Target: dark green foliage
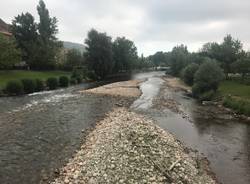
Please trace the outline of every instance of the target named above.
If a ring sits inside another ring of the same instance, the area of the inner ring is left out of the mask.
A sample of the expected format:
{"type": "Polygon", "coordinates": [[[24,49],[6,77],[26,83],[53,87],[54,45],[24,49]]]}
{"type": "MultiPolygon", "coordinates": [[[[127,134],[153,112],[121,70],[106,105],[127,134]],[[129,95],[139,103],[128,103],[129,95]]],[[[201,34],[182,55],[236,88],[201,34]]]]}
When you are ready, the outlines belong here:
{"type": "Polygon", "coordinates": [[[171,74],[175,76],[178,76],[183,68],[187,65],[188,59],[188,54],[189,54],[186,46],[182,45],[178,46],[177,46],[173,48],[171,55],[171,74]]]}
{"type": "Polygon", "coordinates": [[[86,79],[87,71],[85,67],[77,67],[79,68],[74,68],[74,70],[73,70],[71,78],[75,78],[77,81],[77,83],[81,83],[82,82],[85,77],[86,79]]]}
{"type": "Polygon", "coordinates": [[[36,88],[36,82],[32,79],[22,79],[21,81],[23,85],[24,94],[25,92],[26,94],[35,92],[36,88]]]}
{"type": "Polygon", "coordinates": [[[182,78],[186,84],[190,85],[191,87],[193,84],[194,76],[199,67],[200,66],[194,63],[192,63],[185,67],[182,73],[182,78]]]}
{"type": "Polygon", "coordinates": [[[38,40],[37,25],[34,21],[34,17],[29,13],[21,13],[23,14],[16,16],[12,22],[12,32],[17,42],[18,47],[21,49],[22,53],[22,59],[27,62],[28,66],[29,65],[32,69],[36,61],[36,50],[38,46],[38,40]]]}
{"type": "Polygon", "coordinates": [[[86,46],[87,44],[85,56],[88,67],[89,70],[93,70],[97,76],[101,79],[105,78],[108,74],[110,74],[113,68],[114,64],[112,56],[113,55],[112,50],[112,42],[111,37],[107,36],[106,33],[100,33],[93,29],[88,33],[88,38],[85,40],[86,46]]]}
{"type": "Polygon", "coordinates": [[[54,90],[54,89],[58,88],[59,84],[58,79],[55,77],[51,77],[49,78],[48,78],[46,82],[47,86],[50,90],[54,90]]]}
{"type": "Polygon", "coordinates": [[[230,97],[232,96],[228,96],[223,99],[223,105],[226,107],[231,108],[239,113],[244,114],[249,116],[250,114],[250,101],[241,99],[239,97],[238,99],[236,98],[230,97]]]}
{"type": "Polygon", "coordinates": [[[82,54],[79,50],[75,49],[72,49],[68,51],[66,57],[66,68],[72,70],[77,67],[79,67],[83,65],[83,58],[82,54]]]}
{"type": "Polygon", "coordinates": [[[135,67],[137,59],[138,59],[137,53],[137,49],[135,45],[134,46],[134,42],[129,40],[124,37],[118,37],[113,43],[113,54],[114,66],[113,70],[114,72],[125,71],[129,71],[135,67]]]}
{"type": "Polygon", "coordinates": [[[220,82],[222,81],[224,75],[223,72],[216,62],[210,59],[207,59],[199,68],[195,74],[194,79],[194,85],[192,89],[194,97],[198,97],[204,93],[213,90],[211,91],[216,91],[220,82]]]}
{"type": "Polygon", "coordinates": [[[70,84],[73,85],[77,84],[77,79],[75,78],[70,78],[70,84]]]}
{"type": "Polygon", "coordinates": [[[246,56],[246,57],[240,59],[233,63],[231,66],[233,72],[241,74],[242,78],[243,81],[246,77],[246,74],[249,73],[250,73],[250,56],[246,56]]]}
{"type": "Polygon", "coordinates": [[[210,90],[208,91],[207,91],[199,95],[199,97],[198,97],[200,101],[208,101],[212,100],[215,95],[215,91],[211,90],[210,90]]]}
{"type": "Polygon", "coordinates": [[[86,75],[88,79],[94,80],[98,80],[98,76],[94,73],[96,72],[90,70],[89,72],[88,70],[86,75]]]}
{"type": "Polygon", "coordinates": [[[5,91],[8,93],[6,94],[13,95],[19,95],[23,93],[23,86],[21,82],[17,80],[12,80],[14,81],[10,81],[7,83],[5,91]]]}
{"type": "Polygon", "coordinates": [[[37,79],[35,80],[36,84],[36,91],[43,91],[45,89],[45,85],[44,81],[40,79],[37,79]]]}
{"type": "Polygon", "coordinates": [[[15,40],[11,38],[8,38],[4,37],[0,32],[0,69],[8,69],[13,67],[14,65],[15,64],[21,61],[21,55],[20,50],[17,49],[16,46],[15,40]]]}
{"type": "Polygon", "coordinates": [[[69,78],[66,76],[63,76],[59,77],[59,83],[60,87],[68,87],[69,85],[69,78]]]}

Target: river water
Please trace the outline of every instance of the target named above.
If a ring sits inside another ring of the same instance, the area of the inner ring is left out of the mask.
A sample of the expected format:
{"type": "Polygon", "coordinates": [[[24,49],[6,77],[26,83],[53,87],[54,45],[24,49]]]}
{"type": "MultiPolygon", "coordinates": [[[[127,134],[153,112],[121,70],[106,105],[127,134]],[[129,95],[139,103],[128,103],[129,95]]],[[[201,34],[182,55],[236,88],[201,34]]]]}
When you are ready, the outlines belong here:
{"type": "Polygon", "coordinates": [[[159,76],[163,75],[163,73],[151,73],[142,75],[148,80],[141,84],[142,95],[132,106],[132,108],[141,113],[145,114],[154,119],[155,119],[159,126],[174,134],[176,137],[188,147],[195,149],[208,158],[212,169],[215,173],[219,181],[225,184],[250,184],[250,124],[233,118],[230,114],[223,112],[218,108],[214,106],[203,106],[197,103],[191,98],[187,96],[182,92],[176,92],[166,88],[164,95],[174,100],[179,104],[179,108],[189,117],[188,120],[181,115],[173,112],[167,108],[159,110],[152,107],[152,99],[159,95],[159,91],[163,82],[163,81],[159,76]]]}
{"type": "MultiPolygon", "coordinates": [[[[92,127],[98,119],[103,118],[105,114],[113,107],[112,99],[78,93],[79,90],[94,87],[105,83],[91,83],[58,90],[32,94],[20,97],[16,97],[0,98],[0,184],[32,184],[41,182],[43,178],[52,177],[54,169],[59,168],[71,157],[81,144],[82,131],[92,127]]],[[[157,110],[152,107],[153,98],[159,95],[160,88],[163,82],[159,77],[165,74],[162,72],[152,72],[133,75],[132,78],[137,79],[148,79],[141,84],[142,96],[133,104],[132,108],[155,119],[159,126],[171,132],[187,146],[197,150],[205,155],[211,163],[211,166],[220,181],[225,184],[250,184],[250,125],[231,118],[230,115],[222,113],[214,107],[205,106],[201,106],[181,92],[175,93],[168,89],[165,94],[179,102],[180,107],[191,119],[187,120],[181,116],[167,109],[157,110]]]]}
{"type": "Polygon", "coordinates": [[[63,89],[52,91],[47,91],[19,97],[8,97],[0,98],[0,184],[33,184],[42,182],[46,183],[53,175],[55,169],[62,167],[80,146],[83,135],[83,130],[89,129],[113,107],[112,101],[116,98],[104,98],[97,96],[81,94],[77,91],[98,86],[104,84],[109,83],[114,81],[106,81],[108,82],[91,83],[79,85],[63,89]]]}

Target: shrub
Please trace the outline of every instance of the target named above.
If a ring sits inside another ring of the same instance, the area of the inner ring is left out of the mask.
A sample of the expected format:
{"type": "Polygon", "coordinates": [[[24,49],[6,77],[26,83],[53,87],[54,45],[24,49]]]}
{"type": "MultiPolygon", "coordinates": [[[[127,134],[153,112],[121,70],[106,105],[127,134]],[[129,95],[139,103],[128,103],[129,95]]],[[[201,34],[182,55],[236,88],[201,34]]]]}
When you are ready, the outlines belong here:
{"type": "Polygon", "coordinates": [[[21,81],[23,85],[23,88],[24,92],[28,94],[29,93],[33,93],[36,89],[36,84],[34,80],[32,79],[22,79],[21,81]]]}
{"type": "Polygon", "coordinates": [[[193,85],[194,76],[196,72],[199,68],[199,65],[194,63],[192,63],[185,67],[182,73],[182,78],[185,83],[191,86],[193,85]]]}
{"type": "Polygon", "coordinates": [[[19,95],[23,93],[23,85],[20,81],[16,80],[12,80],[14,81],[9,81],[6,86],[6,90],[4,90],[8,93],[6,94],[13,95],[19,95]]]}
{"type": "Polygon", "coordinates": [[[45,89],[45,85],[44,81],[40,79],[36,79],[35,82],[36,80],[36,91],[43,91],[45,89]]]}
{"type": "Polygon", "coordinates": [[[192,89],[193,94],[195,97],[199,97],[202,94],[211,90],[216,91],[218,88],[219,83],[220,83],[224,76],[223,72],[216,62],[210,59],[207,59],[199,68],[195,74],[194,77],[194,85],[192,89]]]}
{"type": "Polygon", "coordinates": [[[202,101],[208,101],[212,100],[215,94],[216,93],[212,90],[205,92],[199,95],[199,100],[202,101]]]}
{"type": "Polygon", "coordinates": [[[93,80],[97,80],[98,78],[98,77],[95,73],[94,71],[88,71],[87,74],[86,74],[89,79],[93,80]]]}
{"type": "Polygon", "coordinates": [[[77,79],[75,78],[71,78],[70,80],[70,84],[74,85],[77,84],[77,79]]]}
{"type": "Polygon", "coordinates": [[[241,99],[234,98],[230,96],[228,96],[223,99],[223,104],[224,106],[232,109],[239,113],[244,114],[249,116],[250,114],[250,101],[245,100],[241,99]]]}
{"type": "Polygon", "coordinates": [[[59,83],[60,87],[68,87],[69,85],[69,78],[66,76],[63,76],[59,77],[59,83]]]}
{"type": "Polygon", "coordinates": [[[46,82],[47,86],[50,90],[54,90],[55,89],[58,87],[58,79],[55,77],[52,77],[48,78],[46,82]]]}

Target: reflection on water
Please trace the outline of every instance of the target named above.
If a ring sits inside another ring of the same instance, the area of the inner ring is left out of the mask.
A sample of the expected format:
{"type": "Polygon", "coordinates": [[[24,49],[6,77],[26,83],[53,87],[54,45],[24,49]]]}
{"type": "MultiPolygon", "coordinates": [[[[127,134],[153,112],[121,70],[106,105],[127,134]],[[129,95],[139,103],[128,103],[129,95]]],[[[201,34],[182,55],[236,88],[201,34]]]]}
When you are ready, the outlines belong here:
{"type": "MultiPolygon", "coordinates": [[[[168,109],[158,110],[150,108],[140,108],[136,110],[153,118],[163,128],[172,133],[187,146],[197,150],[208,158],[211,163],[212,170],[216,173],[218,180],[225,184],[250,184],[250,124],[234,119],[231,115],[226,114],[216,107],[212,106],[202,106],[198,104],[192,99],[179,92],[177,93],[169,90],[165,93],[177,101],[180,105],[180,107],[184,112],[190,116],[190,120],[186,120],[182,116],[172,112],[168,109]]],[[[141,101],[148,100],[145,96],[149,93],[147,88],[142,88],[143,95],[142,96],[141,101]]],[[[160,86],[156,85],[155,86],[153,80],[151,85],[159,88],[160,86]]],[[[152,98],[150,94],[148,98],[152,98]]]]}

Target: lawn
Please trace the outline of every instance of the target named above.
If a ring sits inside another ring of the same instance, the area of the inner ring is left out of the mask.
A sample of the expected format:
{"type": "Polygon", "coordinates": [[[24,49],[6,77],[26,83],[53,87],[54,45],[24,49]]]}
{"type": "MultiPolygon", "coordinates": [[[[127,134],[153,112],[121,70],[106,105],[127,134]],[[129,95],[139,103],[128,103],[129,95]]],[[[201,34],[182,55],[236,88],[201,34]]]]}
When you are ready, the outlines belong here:
{"type": "Polygon", "coordinates": [[[219,87],[219,91],[223,96],[230,95],[238,97],[245,99],[250,100],[250,85],[248,85],[242,84],[236,81],[223,81],[219,87]]]}
{"type": "Polygon", "coordinates": [[[45,80],[50,77],[58,77],[64,75],[70,76],[71,73],[70,72],[60,71],[33,71],[15,70],[7,70],[5,71],[0,71],[0,88],[4,88],[4,87],[8,81],[12,80],[16,80],[25,78],[34,79],[40,79],[45,80]]]}

